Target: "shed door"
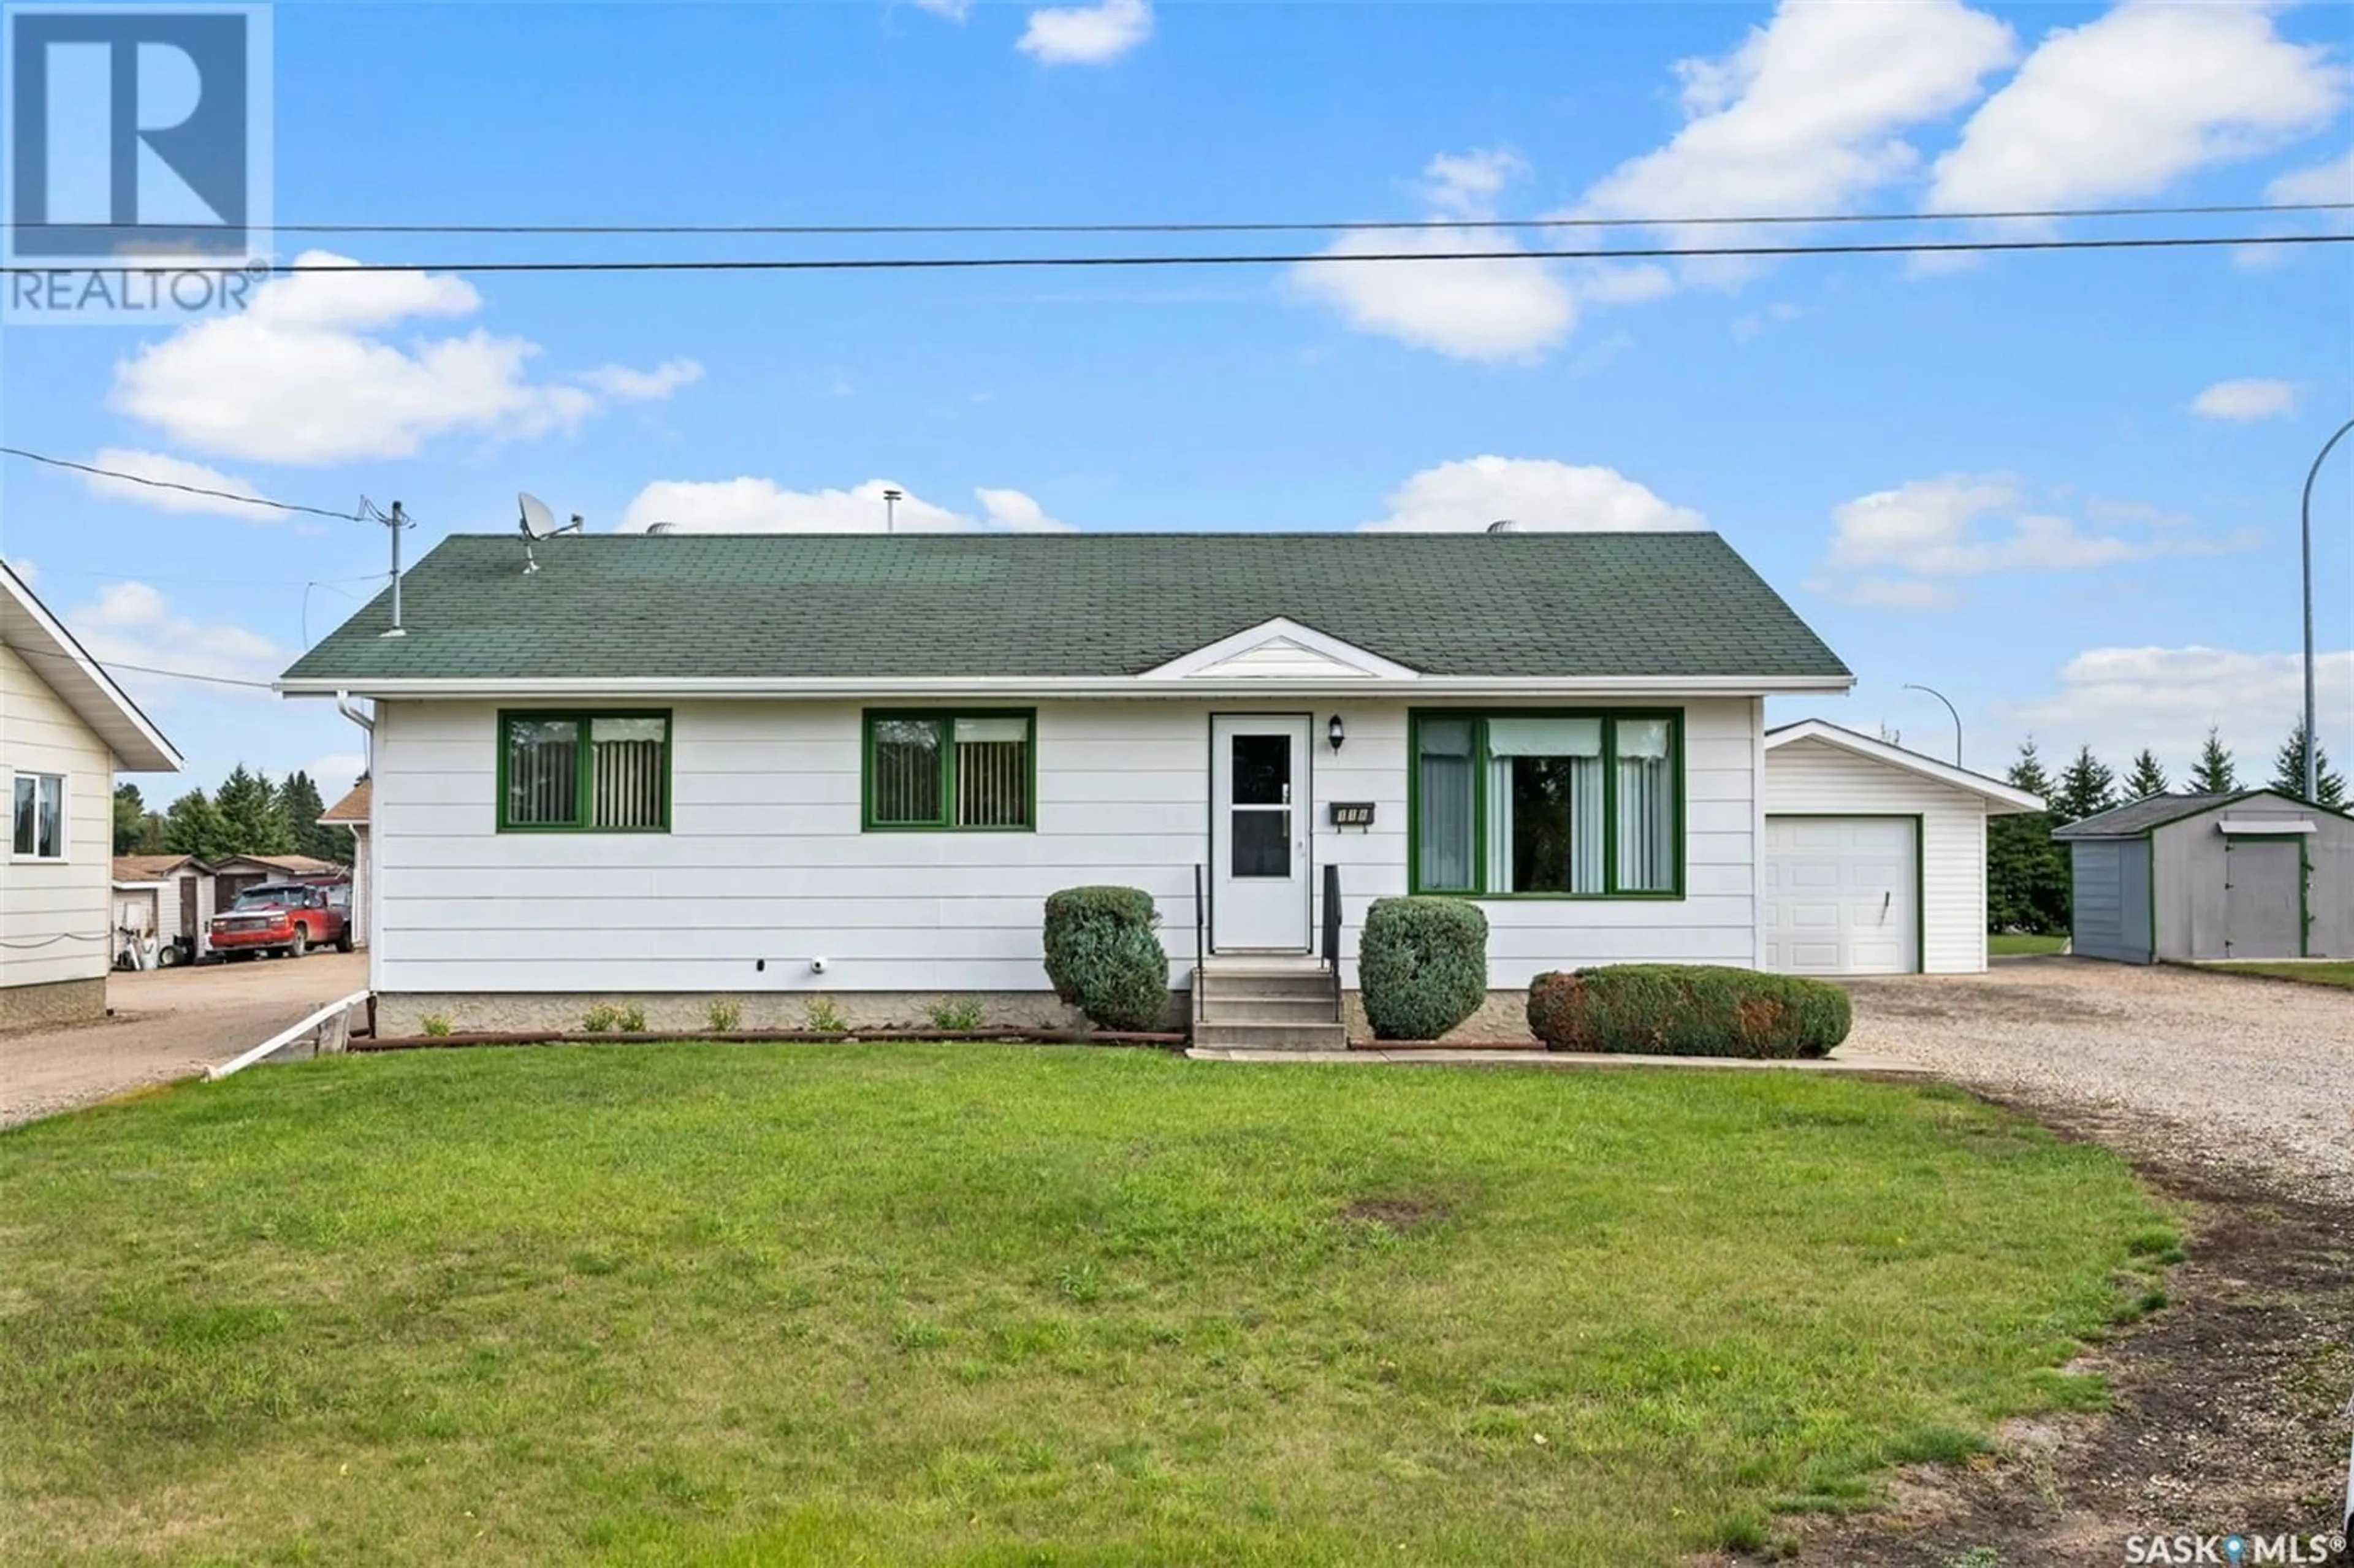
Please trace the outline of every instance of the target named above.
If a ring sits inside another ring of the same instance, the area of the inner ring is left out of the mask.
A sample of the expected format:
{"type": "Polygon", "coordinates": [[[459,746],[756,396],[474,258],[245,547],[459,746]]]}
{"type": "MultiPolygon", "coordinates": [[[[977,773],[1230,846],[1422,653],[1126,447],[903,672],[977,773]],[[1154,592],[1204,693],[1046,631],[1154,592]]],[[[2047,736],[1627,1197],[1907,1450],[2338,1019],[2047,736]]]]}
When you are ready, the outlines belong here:
{"type": "Polygon", "coordinates": [[[2225,865],[2225,952],[2228,959],[2296,959],[2303,956],[2302,929],[2304,916],[2302,845],[2295,839],[2227,838],[2225,865]]]}
{"type": "Polygon", "coordinates": [[[1766,885],[1766,968],[1785,972],[1824,974],[1912,973],[1919,969],[1916,823],[1910,818],[1768,816],[1763,868],[1766,885]]]}

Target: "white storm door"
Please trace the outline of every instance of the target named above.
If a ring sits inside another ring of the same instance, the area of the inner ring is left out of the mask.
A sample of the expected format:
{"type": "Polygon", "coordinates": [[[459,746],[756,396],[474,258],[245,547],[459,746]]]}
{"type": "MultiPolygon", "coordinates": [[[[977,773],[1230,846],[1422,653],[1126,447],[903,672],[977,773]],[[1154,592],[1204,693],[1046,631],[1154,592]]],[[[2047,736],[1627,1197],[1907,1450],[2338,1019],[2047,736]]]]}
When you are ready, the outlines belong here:
{"type": "Polygon", "coordinates": [[[1304,715],[1226,715],[1212,717],[1212,947],[1217,951],[1307,952],[1310,947],[1310,810],[1309,771],[1311,719],[1304,715]]]}

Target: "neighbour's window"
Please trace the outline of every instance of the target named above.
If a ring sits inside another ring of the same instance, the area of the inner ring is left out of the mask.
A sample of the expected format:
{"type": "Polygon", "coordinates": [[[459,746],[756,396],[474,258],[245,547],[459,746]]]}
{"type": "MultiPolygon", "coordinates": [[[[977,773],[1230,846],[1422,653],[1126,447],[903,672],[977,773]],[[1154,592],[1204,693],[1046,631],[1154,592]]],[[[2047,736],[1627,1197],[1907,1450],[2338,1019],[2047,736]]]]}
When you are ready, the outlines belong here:
{"type": "Polygon", "coordinates": [[[531,711],[501,715],[500,831],[663,832],[669,827],[670,715],[663,713],[559,713],[531,711]]]}
{"type": "Polygon", "coordinates": [[[12,822],[12,855],[24,858],[63,859],[65,854],[65,778],[58,775],[17,773],[14,779],[12,822]]]}
{"type": "Polygon", "coordinates": [[[1681,718],[1674,715],[1500,713],[1485,715],[1432,713],[1414,715],[1413,885],[1416,892],[1580,897],[1680,894],[1681,718]]]}
{"type": "Polygon", "coordinates": [[[865,826],[869,830],[1026,830],[1033,827],[1034,715],[1027,712],[961,713],[869,712],[865,716],[865,826]]]}

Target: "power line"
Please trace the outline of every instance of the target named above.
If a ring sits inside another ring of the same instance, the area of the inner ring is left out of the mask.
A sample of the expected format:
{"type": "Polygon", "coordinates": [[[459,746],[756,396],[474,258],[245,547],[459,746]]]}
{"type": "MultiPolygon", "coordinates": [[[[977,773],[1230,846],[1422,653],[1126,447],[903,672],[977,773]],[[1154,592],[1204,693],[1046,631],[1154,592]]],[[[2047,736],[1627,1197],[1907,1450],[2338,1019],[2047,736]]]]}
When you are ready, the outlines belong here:
{"type": "Polygon", "coordinates": [[[341,521],[366,520],[367,504],[363,497],[360,510],[341,512],[135,474],[47,455],[15,447],[0,446],[0,453],[65,470],[156,488],[288,512],[331,518],[341,521]]]}
{"type": "MultiPolygon", "coordinates": [[[[218,676],[122,662],[93,658],[90,662],[109,672],[119,671],[215,684],[275,692],[272,683],[218,676]]],[[[19,656],[51,659],[69,663],[79,663],[69,655],[44,650],[15,648],[19,656]]]]}
{"type": "MultiPolygon", "coordinates": [[[[1412,220],[1071,222],[1056,223],[692,224],[557,223],[273,223],[272,232],[323,235],[682,236],[936,236],[1205,233],[1353,232],[1386,230],[1533,230],[2045,220],[2321,213],[2354,210],[2354,202],[2131,206],[1914,213],[1849,213],[1718,215],[1655,217],[1568,216],[1523,218],[1446,218],[1412,220]]],[[[67,226],[27,222],[0,226],[22,230],[67,226]]],[[[183,228],[185,225],[112,225],[118,228],[183,228]]]]}
{"type": "MultiPolygon", "coordinates": [[[[1766,259],[1828,255],[1898,255],[2158,249],[2282,245],[2324,245],[2354,242],[2354,233],[2285,235],[2171,236],[1942,241],[1859,242],[1810,245],[1679,246],[1522,249],[1009,256],[790,259],[281,263],[257,262],[243,270],[253,276],[353,275],[431,271],[451,274],[538,274],[944,270],[1556,260],[1617,260],[1723,258],[1766,259]]],[[[190,270],[186,264],[106,266],[99,270],[123,276],[168,276],[190,270]]],[[[0,268],[0,276],[44,275],[58,269],[15,265],[0,268]]]]}

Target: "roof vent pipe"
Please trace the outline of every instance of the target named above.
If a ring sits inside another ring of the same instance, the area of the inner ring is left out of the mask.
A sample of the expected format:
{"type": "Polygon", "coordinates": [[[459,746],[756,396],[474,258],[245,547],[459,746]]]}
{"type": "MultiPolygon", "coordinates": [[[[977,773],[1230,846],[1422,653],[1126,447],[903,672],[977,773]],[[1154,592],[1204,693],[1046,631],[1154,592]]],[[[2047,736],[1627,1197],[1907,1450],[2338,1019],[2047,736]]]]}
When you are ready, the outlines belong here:
{"type": "Polygon", "coordinates": [[[1506,534],[1517,531],[1517,523],[1511,519],[1500,519],[1492,522],[1486,526],[1485,532],[1491,535],[1506,534]]]}
{"type": "Polygon", "coordinates": [[[669,535],[676,532],[677,525],[674,522],[658,521],[649,524],[645,531],[649,535],[669,535]]]}

